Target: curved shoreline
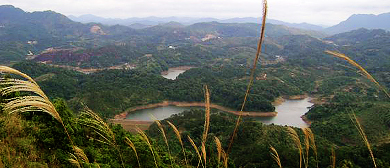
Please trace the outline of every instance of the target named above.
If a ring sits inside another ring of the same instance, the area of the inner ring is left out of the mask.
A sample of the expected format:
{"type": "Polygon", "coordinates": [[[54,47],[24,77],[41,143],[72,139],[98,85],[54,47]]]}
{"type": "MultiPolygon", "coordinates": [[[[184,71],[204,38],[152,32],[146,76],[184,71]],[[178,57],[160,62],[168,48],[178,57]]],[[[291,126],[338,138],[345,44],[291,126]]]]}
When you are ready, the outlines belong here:
{"type": "MultiPolygon", "coordinates": [[[[126,130],[132,132],[136,132],[134,128],[136,126],[143,130],[147,130],[154,121],[146,121],[140,120],[126,119],[126,116],[130,113],[139,110],[153,108],[168,106],[189,107],[205,107],[205,102],[183,102],[167,101],[163,101],[163,102],[134,107],[123,112],[117,115],[116,115],[114,119],[109,119],[110,123],[119,124],[126,130]]],[[[245,117],[272,117],[277,116],[278,112],[242,112],[241,115],[245,117]]],[[[276,99],[273,103],[274,106],[279,105],[287,100],[297,100],[306,98],[311,96],[305,95],[296,95],[294,96],[281,96],[276,99]]],[[[211,108],[218,109],[236,115],[240,115],[240,111],[235,111],[226,107],[214,104],[210,104],[211,108]]],[[[311,125],[311,121],[307,119],[305,115],[300,116],[304,122],[309,126],[311,125]]]]}
{"type": "Polygon", "coordinates": [[[165,71],[163,71],[162,70],[161,75],[168,75],[169,72],[176,70],[188,70],[192,68],[197,68],[193,66],[179,66],[177,67],[172,67],[167,69],[169,70],[165,71]]]}
{"type": "MultiPolygon", "coordinates": [[[[116,115],[115,115],[114,119],[126,119],[126,116],[130,113],[139,110],[152,108],[169,106],[188,107],[205,107],[205,103],[203,102],[182,102],[168,101],[164,101],[160,103],[151,104],[142,106],[138,106],[116,115]]],[[[235,111],[226,107],[214,104],[210,104],[210,107],[216,109],[220,110],[236,115],[240,115],[247,117],[273,117],[277,115],[277,112],[245,112],[235,111]]]]}
{"type": "Polygon", "coordinates": [[[304,95],[300,95],[284,96],[280,96],[275,99],[273,103],[272,101],[272,105],[275,106],[281,105],[281,104],[287,100],[301,100],[311,96],[307,95],[308,94],[302,94],[304,95]]]}
{"type": "Polygon", "coordinates": [[[310,127],[312,122],[312,121],[308,119],[306,115],[302,115],[301,117],[304,122],[310,127]]]}

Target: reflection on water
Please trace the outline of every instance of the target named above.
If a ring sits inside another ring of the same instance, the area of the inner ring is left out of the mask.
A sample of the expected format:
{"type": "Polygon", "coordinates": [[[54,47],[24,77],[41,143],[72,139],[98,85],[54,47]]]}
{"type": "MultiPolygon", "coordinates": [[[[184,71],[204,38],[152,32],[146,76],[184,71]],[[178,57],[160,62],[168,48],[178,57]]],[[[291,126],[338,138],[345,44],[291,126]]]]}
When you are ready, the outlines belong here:
{"type": "MultiPolygon", "coordinates": [[[[266,124],[270,124],[272,123],[278,125],[285,125],[299,127],[305,127],[308,125],[300,117],[305,114],[313,104],[313,103],[309,102],[312,98],[306,98],[301,100],[287,100],[280,105],[276,106],[275,112],[276,110],[278,113],[278,115],[274,117],[257,117],[253,119],[260,121],[266,124]]],[[[160,107],[148,109],[140,110],[128,114],[127,119],[142,120],[151,121],[151,114],[159,120],[162,120],[167,118],[174,114],[180,113],[186,110],[197,108],[204,109],[203,107],[185,107],[169,106],[164,107],[160,107]]]]}
{"type": "Polygon", "coordinates": [[[287,100],[280,105],[274,107],[276,112],[277,110],[278,114],[278,115],[274,117],[270,117],[254,118],[258,121],[260,121],[266,124],[270,124],[272,123],[278,125],[285,125],[299,127],[305,127],[309,126],[301,119],[301,116],[305,114],[313,104],[314,103],[308,102],[312,99],[310,98],[304,98],[306,99],[298,100],[287,100]]]}
{"type": "Polygon", "coordinates": [[[166,106],[164,107],[160,107],[148,109],[138,110],[129,114],[128,114],[126,118],[129,119],[138,120],[153,121],[153,119],[151,119],[151,114],[159,120],[162,120],[167,118],[174,114],[177,114],[182,112],[186,110],[189,110],[195,108],[200,108],[198,107],[184,107],[170,106],[166,106]]]}
{"type": "Polygon", "coordinates": [[[170,69],[169,68],[168,73],[167,75],[160,75],[163,77],[169,79],[175,80],[178,75],[185,72],[187,70],[174,70],[170,69]]]}

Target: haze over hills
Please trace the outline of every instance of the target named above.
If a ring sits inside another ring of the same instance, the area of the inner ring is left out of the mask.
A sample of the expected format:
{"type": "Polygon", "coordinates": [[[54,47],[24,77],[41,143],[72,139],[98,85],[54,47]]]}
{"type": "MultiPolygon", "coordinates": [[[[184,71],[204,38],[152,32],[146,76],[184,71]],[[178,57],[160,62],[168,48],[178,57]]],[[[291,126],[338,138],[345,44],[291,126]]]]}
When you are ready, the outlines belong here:
{"type": "MultiPolygon", "coordinates": [[[[169,22],[136,30],[129,27],[120,25],[108,26],[97,23],[90,23],[84,24],[70,20],[66,16],[52,11],[38,12],[25,12],[22,10],[9,5],[7,6],[0,6],[0,26],[0,49],[1,61],[13,61],[23,59],[31,51],[33,55],[39,53],[48,48],[72,48],[76,47],[87,48],[103,46],[114,43],[119,43],[123,44],[128,43],[140,44],[151,43],[160,43],[164,45],[170,45],[178,43],[200,43],[208,41],[208,39],[242,37],[257,37],[259,34],[259,27],[258,23],[233,23],[203,22],[190,25],[184,25],[178,22],[169,22]]],[[[269,31],[265,32],[267,37],[274,38],[285,35],[293,35],[304,34],[316,37],[325,37],[325,34],[314,31],[310,31],[284,26],[269,24],[269,31]]]]}
{"type": "MultiPolygon", "coordinates": [[[[113,25],[117,24],[129,26],[133,28],[143,28],[164,23],[172,21],[178,22],[185,25],[188,25],[200,22],[207,22],[216,21],[222,23],[259,23],[261,18],[248,17],[227,19],[205,18],[177,17],[153,17],[137,18],[117,19],[105,18],[96,16],[89,14],[86,15],[82,15],[78,17],[74,16],[67,16],[72,20],[83,23],[95,22],[109,25],[113,25]]],[[[329,34],[335,34],[349,31],[361,28],[374,29],[379,29],[390,30],[390,13],[384,13],[379,15],[367,14],[355,14],[349,17],[347,20],[343,21],[336,25],[330,27],[326,27],[307,23],[290,23],[282,21],[271,19],[267,19],[267,23],[283,25],[290,27],[304,29],[308,30],[323,31],[329,34]]]]}
{"type": "MultiPolygon", "coordinates": [[[[190,25],[195,23],[204,22],[210,22],[214,21],[222,23],[260,23],[260,18],[251,17],[235,18],[226,19],[208,18],[202,18],[180,17],[154,17],[136,18],[138,17],[123,19],[119,19],[105,18],[89,14],[85,14],[87,15],[75,16],[71,15],[67,17],[78,22],[84,23],[88,23],[93,22],[100,23],[108,25],[113,25],[117,24],[129,26],[133,28],[133,24],[134,25],[143,25],[142,28],[169,22],[171,21],[178,22],[185,25],[190,25]]],[[[312,24],[306,23],[290,23],[272,19],[267,19],[267,23],[283,25],[290,27],[311,30],[321,31],[324,27],[312,24]]],[[[134,27],[135,29],[139,27],[134,27]]]]}
{"type": "Polygon", "coordinates": [[[325,31],[326,32],[330,34],[335,34],[349,31],[354,30],[361,28],[372,29],[379,29],[390,30],[390,11],[389,13],[385,13],[377,15],[369,14],[355,14],[351,16],[346,20],[338,24],[331,27],[326,28],[325,31]]]}

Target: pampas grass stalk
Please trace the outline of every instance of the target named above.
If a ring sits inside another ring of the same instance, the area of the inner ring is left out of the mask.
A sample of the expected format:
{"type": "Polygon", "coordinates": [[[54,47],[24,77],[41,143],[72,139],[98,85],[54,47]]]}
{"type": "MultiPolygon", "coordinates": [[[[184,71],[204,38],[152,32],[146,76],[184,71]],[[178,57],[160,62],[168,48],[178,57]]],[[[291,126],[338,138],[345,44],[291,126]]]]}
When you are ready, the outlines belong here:
{"type": "Polygon", "coordinates": [[[375,168],[377,167],[375,160],[375,158],[372,151],[371,146],[363,129],[354,112],[353,111],[351,115],[350,113],[350,118],[351,120],[354,124],[363,140],[368,149],[375,168]]]}
{"type": "Polygon", "coordinates": [[[351,59],[347,56],[338,52],[334,51],[332,51],[326,50],[325,53],[329,54],[334,56],[345,60],[350,64],[354,66],[360,70],[364,75],[365,76],[372,82],[376,84],[378,88],[379,88],[385,93],[388,98],[390,98],[390,96],[384,87],[383,87],[374,79],[370,73],[369,73],[361,66],[353,60],[351,59]]]}
{"type": "Polygon", "coordinates": [[[135,154],[138,164],[139,168],[141,168],[138,155],[134,144],[128,137],[125,137],[125,143],[129,145],[131,147],[135,154]]]}
{"type": "Polygon", "coordinates": [[[308,167],[309,150],[310,148],[310,139],[309,141],[310,134],[307,130],[306,128],[301,128],[304,134],[304,138],[305,152],[306,152],[305,155],[304,159],[305,167],[306,168],[308,167]]]}
{"type": "Polygon", "coordinates": [[[302,149],[301,142],[297,133],[293,128],[289,127],[287,127],[287,131],[293,140],[294,143],[297,147],[299,151],[300,167],[301,168],[302,166],[302,149]]]}
{"type": "MultiPolygon", "coordinates": [[[[10,79],[0,78],[0,85],[5,87],[1,87],[0,91],[3,96],[13,93],[20,92],[28,92],[34,95],[32,96],[21,96],[5,100],[8,102],[3,105],[3,110],[9,113],[33,112],[38,111],[46,113],[50,115],[58,121],[62,126],[69,140],[74,151],[76,151],[76,147],[70,135],[65,126],[61,117],[57,111],[54,106],[46,95],[40,88],[36,81],[35,81],[29,76],[15,69],[5,66],[0,66],[0,72],[5,73],[17,75],[22,77],[27,80],[15,79],[10,79]]],[[[75,160],[79,162],[77,156],[75,160]]]]}
{"type": "Polygon", "coordinates": [[[206,155],[206,151],[205,144],[202,143],[201,148],[202,155],[204,160],[204,167],[206,168],[207,167],[206,162],[207,164],[206,159],[207,159],[206,155]]]}
{"type": "Polygon", "coordinates": [[[186,155],[183,142],[181,136],[180,132],[178,130],[175,125],[168,121],[166,122],[170,125],[174,132],[176,136],[180,143],[184,157],[185,163],[188,168],[188,163],[186,157],[186,155]]]}
{"type": "Polygon", "coordinates": [[[331,162],[332,168],[336,168],[336,156],[334,148],[332,146],[331,152],[332,156],[331,157],[331,162]]]}
{"type": "Polygon", "coordinates": [[[215,135],[214,140],[216,144],[218,155],[217,159],[218,161],[218,165],[219,165],[223,150],[222,145],[219,139],[218,140],[218,136],[217,138],[215,135]]]}
{"type": "Polygon", "coordinates": [[[224,161],[223,164],[225,168],[229,167],[228,166],[228,158],[229,160],[228,155],[226,152],[222,151],[223,161],[224,161]]]}
{"type": "Polygon", "coordinates": [[[165,131],[164,130],[162,125],[159,120],[155,119],[157,118],[153,116],[152,117],[154,121],[157,124],[160,131],[163,137],[168,150],[168,153],[171,164],[171,168],[173,165],[173,160],[171,154],[171,153],[168,142],[165,131]]]}
{"type": "Polygon", "coordinates": [[[201,154],[200,153],[198,148],[192,139],[188,134],[187,137],[191,144],[195,150],[198,156],[199,160],[202,165],[202,167],[205,167],[203,163],[201,154]]]}
{"type": "Polygon", "coordinates": [[[274,147],[270,146],[271,151],[271,155],[272,157],[277,163],[280,168],[282,168],[282,167],[281,163],[280,158],[277,151],[274,147]]]}
{"type": "Polygon", "coordinates": [[[38,84],[29,76],[15,69],[5,66],[0,66],[0,71],[3,72],[13,74],[18,75],[23,77],[32,83],[33,83],[38,86],[38,84]]]}
{"type": "Polygon", "coordinates": [[[208,132],[210,124],[210,95],[207,85],[206,85],[204,89],[205,89],[205,116],[204,131],[202,135],[202,142],[205,143],[207,139],[208,132]]]}
{"type": "MultiPolygon", "coordinates": [[[[390,96],[384,87],[383,87],[374,79],[370,73],[369,73],[361,66],[353,60],[351,59],[347,56],[338,52],[326,50],[325,53],[329,54],[334,56],[345,60],[350,64],[358,68],[363,74],[365,76],[372,82],[380,89],[385,93],[388,98],[390,98],[390,96]]],[[[367,147],[370,153],[370,157],[371,157],[375,168],[376,166],[377,168],[374,156],[369,142],[357,118],[356,117],[355,113],[353,113],[349,115],[352,122],[353,122],[359,133],[367,147]]]]}
{"type": "Polygon", "coordinates": [[[142,139],[146,142],[152,154],[154,161],[156,167],[158,167],[156,157],[154,151],[150,142],[146,134],[140,129],[136,126],[136,128],[135,128],[137,132],[141,135],[142,139]]]}
{"type": "Polygon", "coordinates": [[[86,163],[90,163],[88,158],[82,149],[76,146],[75,147],[75,151],[74,151],[76,156],[79,158],[80,158],[80,160],[86,163]]]}
{"type": "Polygon", "coordinates": [[[98,115],[88,108],[86,106],[84,110],[81,114],[81,116],[79,122],[82,125],[84,125],[94,130],[95,133],[99,135],[99,137],[103,139],[102,140],[98,139],[93,139],[95,140],[102,143],[107,144],[115,148],[118,153],[119,154],[122,166],[125,167],[123,160],[123,157],[118,145],[117,144],[115,139],[115,135],[106,122],[98,115]]]}
{"type": "Polygon", "coordinates": [[[71,161],[70,162],[70,163],[80,168],[83,163],[88,163],[88,164],[90,163],[88,158],[82,149],[76,146],[72,149],[74,149],[74,154],[71,153],[71,158],[67,160],[71,161]]]}
{"type": "Polygon", "coordinates": [[[312,148],[316,158],[316,162],[317,168],[318,168],[318,155],[316,146],[315,141],[314,135],[311,130],[310,128],[304,128],[302,129],[304,134],[309,138],[310,142],[310,147],[312,148]]]}
{"type": "Polygon", "coordinates": [[[226,153],[222,147],[222,145],[218,137],[215,136],[214,139],[215,142],[217,147],[218,155],[218,165],[219,165],[221,161],[221,157],[223,161],[223,166],[226,168],[227,168],[228,158],[226,153]]]}
{"type": "Polygon", "coordinates": [[[228,144],[227,154],[231,152],[230,151],[234,141],[234,139],[237,133],[238,127],[241,121],[242,115],[247,99],[250,90],[254,80],[254,75],[257,65],[260,55],[265,35],[265,28],[267,13],[268,7],[267,0],[263,0],[263,14],[262,19],[261,32],[260,37],[258,43],[257,50],[251,71],[250,78],[250,80],[247,86],[246,92],[244,98],[240,111],[239,115],[236,121],[235,127],[231,138],[230,141],[229,146],[228,144]]]}
{"type": "Polygon", "coordinates": [[[70,162],[70,163],[78,168],[81,168],[81,163],[79,162],[77,157],[72,154],[71,153],[71,158],[67,160],[70,162]]]}
{"type": "Polygon", "coordinates": [[[207,86],[206,84],[204,88],[205,92],[205,117],[204,130],[202,136],[202,144],[201,149],[204,161],[204,165],[206,168],[207,164],[207,155],[205,147],[206,145],[207,137],[210,124],[210,94],[207,86]]]}

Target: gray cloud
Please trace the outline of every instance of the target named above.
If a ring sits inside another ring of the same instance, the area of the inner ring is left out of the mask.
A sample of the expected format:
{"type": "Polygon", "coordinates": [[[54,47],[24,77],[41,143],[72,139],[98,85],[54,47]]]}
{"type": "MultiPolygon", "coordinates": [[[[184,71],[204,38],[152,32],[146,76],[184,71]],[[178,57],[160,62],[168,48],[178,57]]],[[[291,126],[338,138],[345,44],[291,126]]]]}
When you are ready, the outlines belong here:
{"type": "MultiPolygon", "coordinates": [[[[238,1],[228,0],[150,0],[147,1],[143,0],[0,0],[0,5],[9,4],[13,5],[27,11],[33,11],[52,10],[67,15],[73,15],[92,14],[104,17],[119,18],[157,16],[163,17],[172,16],[201,17],[231,18],[234,17],[261,17],[262,5],[260,0],[242,0],[238,1]]],[[[333,25],[348,18],[350,15],[358,13],[371,13],[376,14],[390,12],[390,0],[294,0],[269,0],[269,18],[298,23],[305,22],[318,24],[333,25]]]]}

